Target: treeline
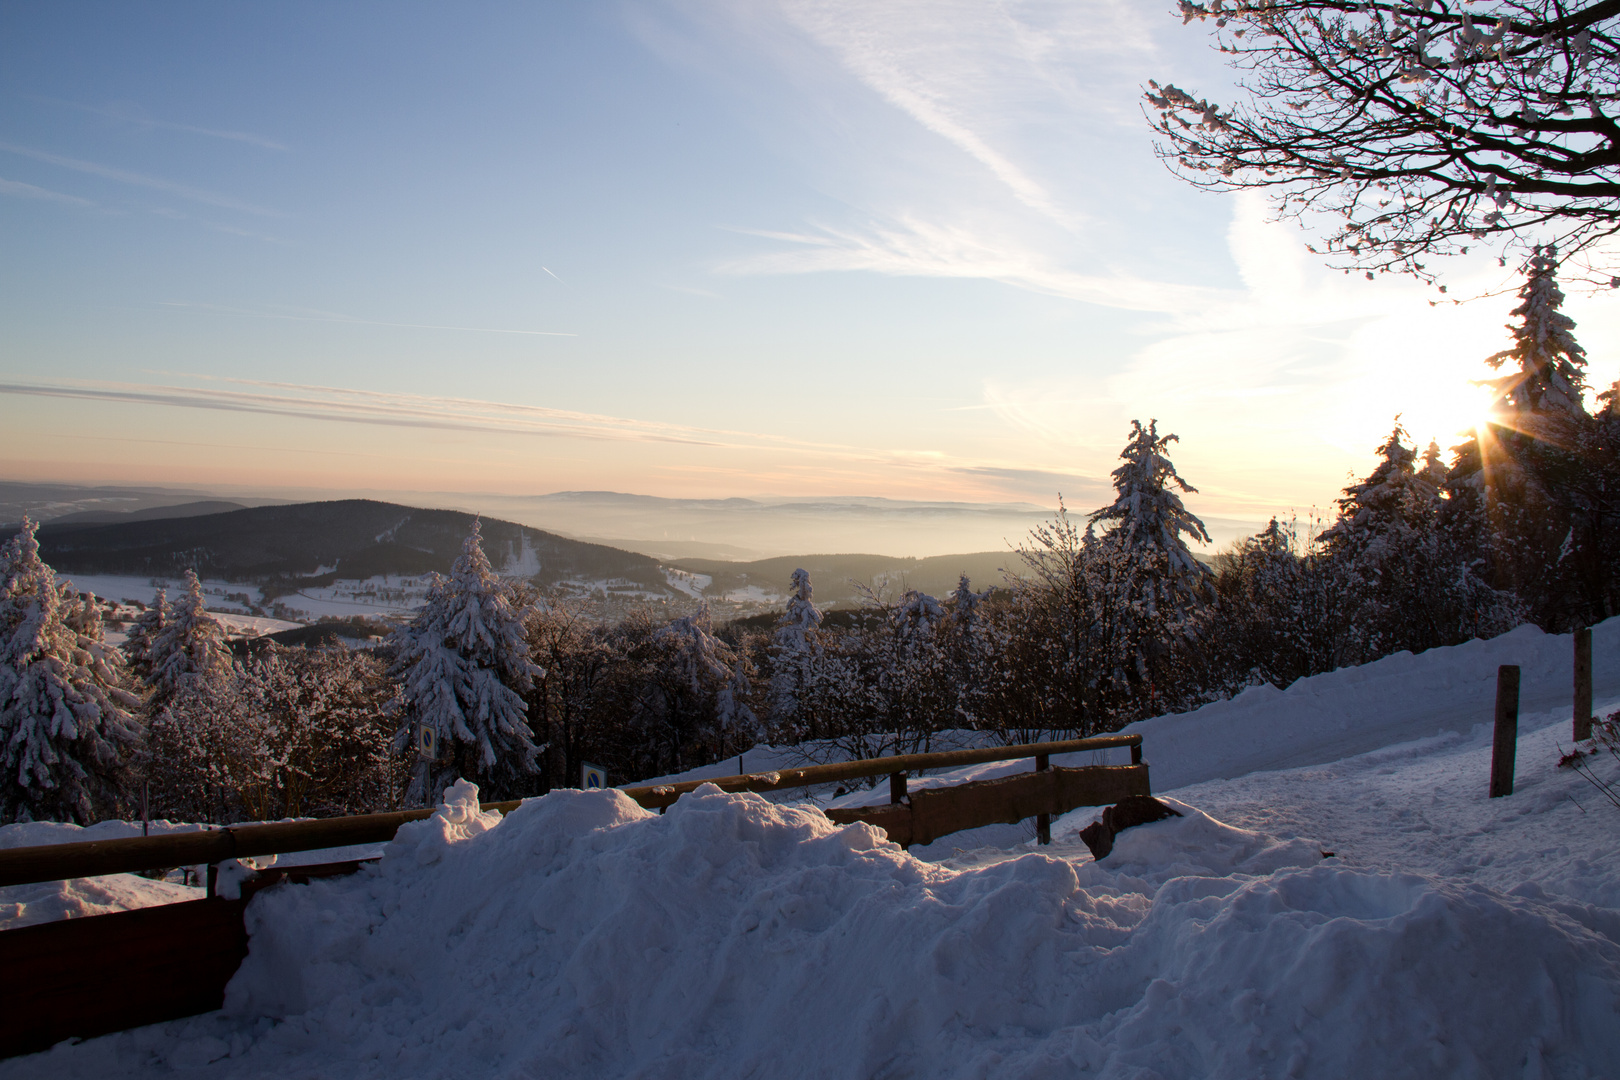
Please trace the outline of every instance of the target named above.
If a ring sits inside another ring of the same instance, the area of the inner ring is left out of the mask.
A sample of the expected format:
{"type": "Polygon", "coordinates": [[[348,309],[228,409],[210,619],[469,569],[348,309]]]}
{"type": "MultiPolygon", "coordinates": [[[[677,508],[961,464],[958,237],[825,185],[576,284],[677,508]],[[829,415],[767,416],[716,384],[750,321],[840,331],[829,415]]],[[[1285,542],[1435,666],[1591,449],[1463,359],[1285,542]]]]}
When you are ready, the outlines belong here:
{"type": "Polygon", "coordinates": [[[1562,312],[1550,253],[1537,253],[1521,296],[1513,347],[1493,357],[1496,410],[1446,461],[1432,442],[1420,455],[1397,421],[1368,476],[1346,488],[1329,522],[1277,521],[1203,564],[1188,546],[1210,538],[1181,500],[1190,490],[1168,455],[1175,437],[1136,422],[1113,475],[1114,501],[1077,520],[1061,510],[1021,548],[1022,572],[980,590],[964,576],[953,595],[870,595],[864,610],[822,616],[806,572],[793,573],[786,609],[770,624],[711,625],[706,609],[665,623],[641,616],[605,627],[492,572],[475,522],[448,577],[438,578],[416,618],[379,651],[261,647],[233,657],[193,575],[174,602],[161,597],[133,626],[123,652],[106,645],[95,600],[57,585],[27,524],[0,554],[0,821],[139,815],[220,821],[363,812],[433,802],[458,776],[475,780],[489,798],[512,798],[578,784],[583,761],[605,767],[615,784],[721,761],[763,742],[800,744],[808,755],[871,756],[928,749],[948,729],[1011,742],[1109,732],[1135,720],[1388,655],[1492,636],[1527,620],[1561,632],[1620,611],[1620,384],[1600,395],[1595,415],[1583,406],[1585,359],[1562,312]]]}

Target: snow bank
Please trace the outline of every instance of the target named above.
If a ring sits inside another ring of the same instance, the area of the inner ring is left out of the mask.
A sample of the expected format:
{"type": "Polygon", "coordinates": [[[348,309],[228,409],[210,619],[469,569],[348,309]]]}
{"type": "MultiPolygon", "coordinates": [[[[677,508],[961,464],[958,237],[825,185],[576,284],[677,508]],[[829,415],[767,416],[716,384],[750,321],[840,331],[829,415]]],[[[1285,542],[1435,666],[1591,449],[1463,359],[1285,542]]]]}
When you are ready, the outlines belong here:
{"type": "MultiPolygon", "coordinates": [[[[1383,747],[1448,732],[1467,733],[1477,725],[1493,722],[1497,666],[1512,663],[1521,666],[1520,713],[1561,712],[1566,724],[1571,716],[1573,652],[1570,635],[1548,635],[1528,623],[1498,637],[1414,654],[1402,651],[1375,662],[1299,680],[1283,691],[1266,684],[1188,713],[1164,716],[1131,724],[1123,732],[1142,734],[1155,790],[1171,790],[1208,780],[1335,761],[1383,747]]],[[[1620,697],[1620,617],[1593,628],[1593,680],[1596,699],[1620,697]]]]}
{"type": "Polygon", "coordinates": [[[264,892],[251,905],[252,952],[228,993],[227,1013],[125,1033],[0,1065],[0,1076],[145,1075],[211,1063],[209,1076],[886,1077],[1182,1077],[1603,1075],[1620,1056],[1620,944],[1539,898],[1340,866],[1311,843],[1228,826],[1182,803],[1183,816],[1127,832],[1101,864],[1030,853],[971,870],[914,860],[868,826],[834,827],[819,813],[705,787],[657,817],[616,792],[560,792],[526,803],[503,821],[462,801],[402,830],[377,867],[356,877],[264,892]]]}

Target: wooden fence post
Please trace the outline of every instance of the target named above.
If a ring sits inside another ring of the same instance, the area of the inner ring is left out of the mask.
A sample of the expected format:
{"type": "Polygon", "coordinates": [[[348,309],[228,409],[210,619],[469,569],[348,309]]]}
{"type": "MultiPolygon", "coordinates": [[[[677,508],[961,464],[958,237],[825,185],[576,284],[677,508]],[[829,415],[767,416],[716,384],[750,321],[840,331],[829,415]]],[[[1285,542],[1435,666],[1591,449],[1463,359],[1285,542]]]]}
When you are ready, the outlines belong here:
{"type": "Polygon", "coordinates": [[[1520,681],[1520,668],[1516,665],[1500,665],[1498,673],[1493,748],[1489,794],[1491,798],[1510,796],[1513,791],[1520,681]]]}
{"type": "Polygon", "coordinates": [[[1573,738],[1577,741],[1583,741],[1591,738],[1593,693],[1592,688],[1592,632],[1590,627],[1582,627],[1575,631],[1573,637],[1574,652],[1573,721],[1573,738]]]}
{"type": "Polygon", "coordinates": [[[907,777],[905,772],[890,773],[890,803],[895,804],[903,802],[907,794],[907,777]]]}
{"type": "MultiPolygon", "coordinates": [[[[1037,840],[1040,845],[1047,845],[1051,843],[1050,822],[1050,815],[1045,813],[1036,815],[1037,840]]],[[[1049,768],[1049,755],[1038,753],[1035,757],[1035,772],[1047,772],[1049,768]]]]}

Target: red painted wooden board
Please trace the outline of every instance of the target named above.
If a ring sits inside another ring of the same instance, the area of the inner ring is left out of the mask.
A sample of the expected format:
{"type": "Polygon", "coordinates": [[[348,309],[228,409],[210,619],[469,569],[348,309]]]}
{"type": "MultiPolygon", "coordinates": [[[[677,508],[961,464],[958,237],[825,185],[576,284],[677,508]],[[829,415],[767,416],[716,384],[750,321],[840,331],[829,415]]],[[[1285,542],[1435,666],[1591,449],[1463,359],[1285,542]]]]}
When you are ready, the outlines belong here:
{"type": "Polygon", "coordinates": [[[0,970],[4,983],[4,1004],[0,1006],[0,1057],[36,1052],[70,1037],[86,1038],[217,1009],[223,1004],[224,989],[248,951],[243,920],[244,901],[206,899],[30,926],[0,933],[0,970]]]}
{"type": "Polygon", "coordinates": [[[70,1037],[86,1038],[211,1011],[222,1007],[226,986],[249,951],[243,916],[248,901],[257,890],[286,881],[303,884],[313,879],[354,873],[361,862],[349,861],[264,871],[243,885],[241,900],[206,899],[49,923],[0,932],[0,1058],[36,1052],[70,1037]]]}

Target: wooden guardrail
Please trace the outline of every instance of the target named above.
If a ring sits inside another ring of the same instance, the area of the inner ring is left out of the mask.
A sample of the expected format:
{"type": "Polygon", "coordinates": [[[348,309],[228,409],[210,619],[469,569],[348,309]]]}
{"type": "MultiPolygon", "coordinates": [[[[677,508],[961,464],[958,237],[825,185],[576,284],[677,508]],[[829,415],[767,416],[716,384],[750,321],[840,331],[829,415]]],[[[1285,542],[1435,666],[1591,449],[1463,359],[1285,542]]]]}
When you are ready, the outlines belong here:
{"type": "MultiPolygon", "coordinates": [[[[429,817],[432,810],[419,810],[283,823],[229,826],[202,831],[0,850],[0,886],[192,865],[214,865],[234,859],[388,842],[404,823],[429,817]]],[[[1131,748],[1133,764],[1141,767],[1141,735],[1126,735],[887,757],[661,785],[636,786],[618,789],[647,809],[663,809],[702,784],[712,783],[726,791],[762,792],[885,775],[891,776],[891,802],[903,801],[907,773],[1032,757],[1041,770],[1052,755],[1116,748],[1131,748]]],[[[522,800],[482,803],[483,809],[509,813],[522,800]]],[[[897,843],[927,842],[896,837],[897,843]]]]}
{"type": "MultiPolygon", "coordinates": [[[[68,1037],[86,1038],[217,1009],[249,946],[243,916],[252,892],[279,884],[355,872],[359,861],[270,869],[243,883],[239,900],[213,897],[214,868],[230,859],[372,844],[390,841],[402,824],[430,816],[429,809],[301,822],[233,826],[197,832],[0,850],[0,886],[199,864],[209,865],[210,898],[0,931],[0,969],[9,983],[28,989],[0,1011],[0,1058],[41,1051],[68,1037]]],[[[889,757],[620,790],[646,808],[662,810],[706,782],[728,791],[769,791],[889,775],[889,804],[827,811],[832,821],[872,823],[902,845],[920,844],[961,829],[1036,816],[1039,839],[1048,841],[1050,816],[1081,806],[1114,803],[1130,795],[1149,793],[1148,767],[1141,762],[1141,737],[1131,735],[889,757]],[[1034,757],[1035,772],[906,793],[909,772],[1034,757]],[[1129,747],[1132,765],[1051,768],[1051,755],[1129,747]]],[[[512,811],[520,801],[483,803],[484,810],[512,811]]]]}

